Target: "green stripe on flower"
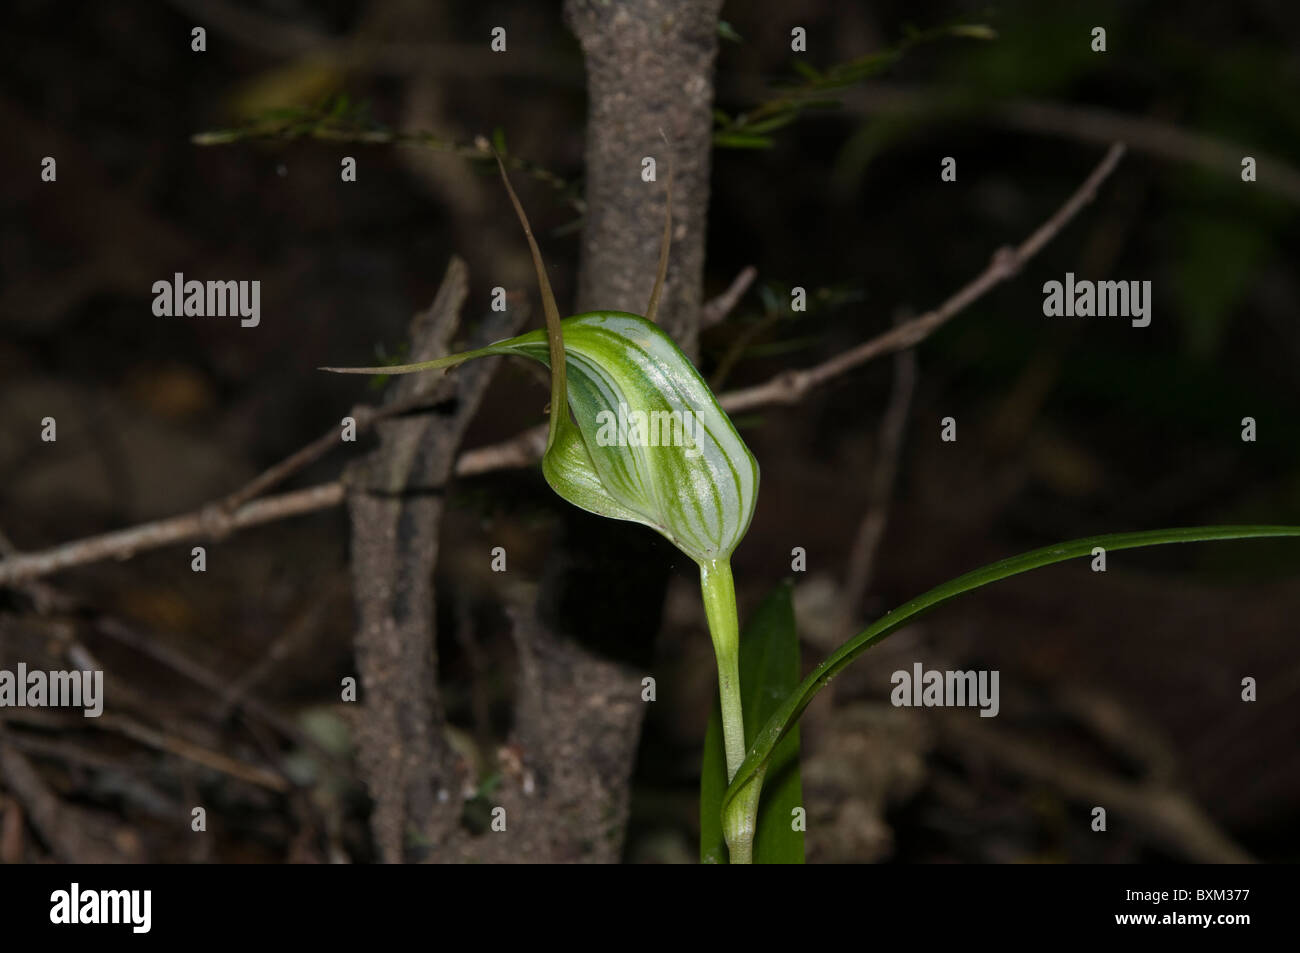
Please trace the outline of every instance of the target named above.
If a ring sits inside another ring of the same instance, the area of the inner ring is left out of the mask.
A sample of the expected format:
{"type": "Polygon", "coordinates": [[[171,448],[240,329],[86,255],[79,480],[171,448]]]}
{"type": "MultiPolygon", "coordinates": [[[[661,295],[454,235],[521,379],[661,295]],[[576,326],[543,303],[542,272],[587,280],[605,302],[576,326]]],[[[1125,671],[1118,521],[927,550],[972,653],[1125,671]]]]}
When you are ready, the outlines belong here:
{"type": "MultiPolygon", "coordinates": [[[[607,310],[574,316],[562,321],[568,401],[574,420],[560,422],[560,435],[543,460],[544,474],[555,492],[573,504],[600,515],[639,522],[656,529],[697,562],[729,557],[749,528],[758,492],[758,464],[694,366],[664,332],[640,316],[607,310]]],[[[483,348],[483,353],[516,354],[550,365],[546,334],[539,330],[483,348]]]]}

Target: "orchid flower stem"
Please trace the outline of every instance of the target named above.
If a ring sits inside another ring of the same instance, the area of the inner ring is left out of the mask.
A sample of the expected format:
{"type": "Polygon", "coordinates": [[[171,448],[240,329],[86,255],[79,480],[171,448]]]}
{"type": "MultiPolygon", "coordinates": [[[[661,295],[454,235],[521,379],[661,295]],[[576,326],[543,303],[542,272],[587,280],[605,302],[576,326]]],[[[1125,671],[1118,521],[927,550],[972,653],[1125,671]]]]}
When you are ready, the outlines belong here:
{"type": "MultiPolygon", "coordinates": [[[[728,558],[700,562],[701,589],[718,668],[724,747],[729,781],[734,778],[745,757],[746,750],[739,676],[739,628],[733,578],[728,558]]],[[[722,821],[732,864],[751,862],[754,831],[754,810],[736,811],[722,821]],[[740,823],[729,823],[734,818],[740,823]]],[[[759,783],[750,783],[743,797],[746,801],[758,799],[759,783]]]]}

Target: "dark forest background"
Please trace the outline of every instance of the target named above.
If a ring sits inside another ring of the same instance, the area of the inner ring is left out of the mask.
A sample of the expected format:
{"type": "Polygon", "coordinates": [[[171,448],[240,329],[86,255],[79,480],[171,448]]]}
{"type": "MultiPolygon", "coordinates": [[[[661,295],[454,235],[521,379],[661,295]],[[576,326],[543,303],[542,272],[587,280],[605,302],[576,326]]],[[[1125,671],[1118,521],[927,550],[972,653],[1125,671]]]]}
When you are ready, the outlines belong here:
{"type": "MultiPolygon", "coordinates": [[[[735,388],[817,362],[938,304],[1045,219],[1101,159],[1115,116],[1131,122],[1128,154],[1100,194],[1029,266],[916,348],[917,381],[886,533],[856,621],[864,622],[958,572],[1059,539],[1134,529],[1216,523],[1300,523],[1300,269],[1300,8],[1288,3],[785,3],[757,0],[723,6],[715,105],[732,116],[771,97],[799,58],[821,69],[905,44],[910,31],[978,23],[996,38],[949,33],[909,45],[896,62],[772,133],[770,147],[714,150],[703,293],[710,299],[752,264],[758,278],[725,321],[701,333],[700,369],[735,388]],[[1153,323],[1043,317],[1041,284],[1065,275],[1153,282],[1153,323]],[[809,290],[809,311],[789,313],[790,287],[809,290]],[[809,52],[790,53],[791,27],[808,28],[809,52]],[[1258,157],[1259,182],[1240,181],[1242,155],[1258,157]],[[939,442],[940,418],[957,417],[959,441],[939,442]],[[939,182],[942,157],[957,158],[957,182],[939,182]],[[1091,27],[1107,28],[1107,53],[1089,49],[1091,27]],[[1258,442],[1241,441],[1242,417],[1257,419],[1258,442]]],[[[563,310],[575,299],[586,105],[582,52],[555,4],[376,0],[56,4],[14,0],[0,47],[0,533],[25,551],[191,510],[229,493],[381,392],[314,368],[400,357],[412,315],[429,305],[453,253],[468,261],[467,325],[487,316],[495,284],[537,301],[525,244],[492,167],[437,148],[297,139],[196,145],[194,134],[337,112],[355,121],[465,144],[500,131],[510,153],[558,176],[559,186],[516,172],[563,310]],[[262,322],[153,316],[151,284],[178,271],[197,279],[260,279],[262,322]],[[358,158],[358,182],[340,183],[341,156],[358,158]],[[41,157],[57,157],[58,183],[40,181],[41,157]],[[508,28],[508,53],[487,47],[495,25],[508,28]],[[39,441],[44,416],[58,419],[58,443],[39,441]],[[207,53],[190,51],[190,29],[207,27],[207,53]]],[[[1017,578],[938,611],[866,655],[804,721],[809,861],[1157,861],[1299,857],[1300,547],[1281,539],[1112,554],[1104,575],[1078,561],[1017,578]],[[932,668],[999,668],[1003,706],[998,719],[891,708],[888,674],[919,659],[932,668]],[[1095,803],[1115,803],[1105,835],[1088,829],[1095,803]],[[1259,679],[1259,701],[1239,701],[1244,676],[1259,679]]],[[[52,575],[54,608],[27,588],[0,589],[0,667],[60,663],[71,640],[103,663],[115,714],[103,723],[1,710],[0,859],[304,861],[375,859],[341,678],[355,674],[347,518],[336,509],[250,529],[209,545],[207,573],[191,573],[188,543],[52,575]],[[219,691],[177,674],[176,657],[207,672],[219,691]],[[190,834],[189,807],[207,805],[209,837],[190,834]]],[[[457,481],[448,497],[437,580],[440,681],[452,742],[473,780],[464,823],[481,831],[513,721],[508,698],[518,672],[501,587],[540,582],[586,529],[532,466],[457,481]],[[492,546],[509,551],[506,577],[489,571],[492,546]]],[[[837,598],[864,508],[893,366],[885,358],[846,375],[792,405],[735,418],[763,470],[757,517],[734,562],[743,618],[790,569],[791,548],[806,548],[809,568],[793,580],[806,665],[839,641],[837,598]]],[[[670,573],[657,637],[620,647],[621,629],[596,640],[658,680],[639,740],[623,857],[632,862],[694,859],[699,756],[715,675],[691,564],[658,537],[635,541],[637,557],[670,573]]],[[[502,364],[464,445],[496,441],[540,420],[546,393],[529,367],[502,364]]],[[[560,608],[592,630],[623,593],[599,590],[560,608]]],[[[292,486],[329,479],[373,444],[368,437],[325,458],[292,486]]]]}

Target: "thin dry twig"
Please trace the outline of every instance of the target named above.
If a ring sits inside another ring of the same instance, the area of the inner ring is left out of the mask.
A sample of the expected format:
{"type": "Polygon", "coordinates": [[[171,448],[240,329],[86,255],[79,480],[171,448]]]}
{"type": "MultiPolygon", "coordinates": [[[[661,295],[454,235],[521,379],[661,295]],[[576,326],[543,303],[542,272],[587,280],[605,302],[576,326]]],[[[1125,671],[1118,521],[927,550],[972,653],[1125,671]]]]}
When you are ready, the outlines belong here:
{"type": "Polygon", "coordinates": [[[853,543],[841,597],[841,631],[848,630],[874,575],[877,554],[886,528],[916,380],[916,358],[913,349],[897,351],[890,398],[880,425],[876,454],[866,510],[853,543]]]}
{"type": "MultiPolygon", "coordinates": [[[[1099,144],[1122,141],[1135,151],[1169,161],[1188,162],[1225,174],[1239,174],[1242,157],[1253,156],[1257,161],[1259,187],[1274,191],[1294,202],[1300,202],[1300,170],[1278,156],[1266,153],[1256,148],[1191,130],[1157,117],[1127,114],[1092,106],[1071,105],[1043,100],[1015,100],[990,104],[985,114],[990,121],[1008,128],[1075,141],[1099,144]]],[[[847,105],[861,112],[878,115],[905,114],[943,114],[950,108],[967,109],[960,98],[946,91],[882,83],[875,83],[844,95],[847,105]]]]}
{"type": "Polygon", "coordinates": [[[723,395],[719,403],[729,412],[749,410],[760,406],[797,403],[810,390],[876,357],[917,344],[993,288],[1013,275],[1059,233],[1078,212],[1095,197],[1098,188],[1114,169],[1125,151],[1123,143],[1114,143],[1101,162],[1059,210],[1016,248],[1005,246],[997,250],[983,272],[937,308],[814,367],[783,372],[761,385],[723,395]]]}
{"type": "Polygon", "coordinates": [[[193,539],[218,539],[236,530],[336,506],[342,502],[344,495],[343,483],[336,481],[251,502],[228,514],[219,503],[213,503],[190,513],[60,545],[40,552],[13,556],[0,561],[0,585],[25,581],[73,567],[112,558],[124,560],[139,552],[193,539]]]}
{"type": "MultiPolygon", "coordinates": [[[[1012,276],[1053,238],[1092,198],[1123,156],[1125,145],[1115,142],[1091,174],[1061,208],[1019,246],[999,248],[984,271],[937,308],[813,367],[782,372],[760,385],[719,395],[719,404],[732,414],[764,406],[796,404],[807,392],[875,358],[916,345],[994,287],[1012,276]]],[[[184,515],[63,544],[40,552],[13,555],[0,560],[0,585],[8,585],[109,558],[128,559],[137,552],[195,539],[220,539],[232,531],[338,506],[346,494],[342,480],[244,503],[231,512],[227,504],[246,495],[247,487],[231,497],[184,515]]],[[[460,453],[454,471],[462,477],[534,463],[544,451],[547,428],[542,425],[490,446],[460,453]]],[[[336,432],[332,431],[258,477],[251,485],[273,485],[310,463],[336,443],[336,432]]]]}
{"type": "Polygon", "coordinates": [[[1017,101],[1000,106],[992,113],[995,119],[1009,127],[1093,143],[1124,141],[1134,150],[1172,161],[1187,161],[1238,177],[1243,157],[1252,156],[1257,160],[1259,185],[1300,203],[1300,171],[1279,157],[1251,147],[1201,134],[1154,117],[1133,116],[1093,107],[1078,107],[1038,101],[1017,101]]]}
{"type": "Polygon", "coordinates": [[[282,793],[288,791],[291,785],[287,778],[269,769],[247,763],[168,732],[156,730],[129,717],[105,714],[95,720],[94,727],[115,732],[154,749],[181,757],[210,769],[267,789],[282,793]]]}
{"type": "Polygon", "coordinates": [[[1130,828],[1152,842],[1159,843],[1197,863],[1253,863],[1251,855],[1221,830],[1199,805],[1180,790],[1159,784],[1130,782],[1087,766],[1052,749],[985,727],[979,719],[948,718],[941,721],[944,731],[961,751],[991,757],[1005,768],[1039,784],[1054,787],[1070,799],[1086,804],[1103,805],[1113,814],[1128,821],[1130,828]]]}
{"type": "Polygon", "coordinates": [[[741,270],[728,288],[721,294],[705,303],[701,309],[699,327],[703,330],[721,323],[731,312],[752,284],[757,275],[757,269],[750,264],[741,270]]]}
{"type": "Polygon", "coordinates": [[[581,74],[568,69],[565,61],[542,48],[513,50],[510,56],[496,56],[483,44],[386,41],[377,42],[368,38],[335,37],[278,17],[264,15],[254,9],[222,0],[169,0],[177,10],[248,49],[274,58],[307,57],[333,66],[341,72],[367,71],[382,75],[428,74],[453,76],[546,75],[552,81],[580,81],[581,74]]]}
{"type": "Polygon", "coordinates": [[[4,728],[0,725],[0,775],[18,803],[22,804],[27,820],[58,859],[64,862],[87,863],[114,863],[130,859],[112,848],[106,835],[108,828],[87,810],[64,803],[42,778],[29,759],[12,744],[4,728]]]}
{"type": "MultiPolygon", "coordinates": [[[[143,654],[220,698],[228,698],[232,688],[226,680],[187,656],[176,651],[154,637],[109,616],[99,616],[92,624],[95,631],[136,652],[143,654]]],[[[300,747],[313,751],[318,758],[334,762],[336,757],[319,745],[309,734],[257,697],[244,692],[237,702],[237,708],[258,719],[300,747]]],[[[222,710],[219,717],[225,718],[230,712],[222,710]]]]}
{"type": "MultiPolygon", "coordinates": [[[[226,498],[220,505],[227,514],[232,514],[245,504],[257,498],[307,467],[342,443],[342,426],[332,428],[314,441],[260,474],[240,490],[226,498]]],[[[425,407],[437,401],[435,388],[424,388],[406,397],[380,407],[360,404],[352,410],[350,415],[355,422],[355,432],[358,436],[372,429],[378,422],[425,407]]]]}
{"type": "Polygon", "coordinates": [[[504,441],[484,447],[462,452],[458,457],[455,472],[457,477],[468,477],[497,470],[528,466],[539,460],[544,453],[548,434],[548,426],[541,423],[504,441]]]}

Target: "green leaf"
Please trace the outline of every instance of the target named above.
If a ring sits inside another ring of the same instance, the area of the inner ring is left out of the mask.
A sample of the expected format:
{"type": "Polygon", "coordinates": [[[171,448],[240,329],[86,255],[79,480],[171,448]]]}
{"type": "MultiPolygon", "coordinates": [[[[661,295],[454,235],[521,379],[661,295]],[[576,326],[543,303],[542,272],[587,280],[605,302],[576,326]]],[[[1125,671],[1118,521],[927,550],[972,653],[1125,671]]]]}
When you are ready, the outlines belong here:
{"type": "Polygon", "coordinates": [[[843,106],[843,101],[835,98],[826,97],[828,98],[801,98],[798,102],[799,109],[804,111],[816,109],[821,110],[841,109],[843,106]]]}
{"type": "Polygon", "coordinates": [[[740,133],[722,132],[714,135],[713,140],[715,147],[734,148],[763,149],[769,148],[774,144],[771,137],[759,135],[748,135],[740,133]]]}
{"type": "Polygon", "coordinates": [[[743,38],[734,28],[729,22],[720,20],[717,27],[717,31],[719,38],[735,43],[739,43],[743,42],[743,38]]]}
{"type": "Polygon", "coordinates": [[[1246,293],[1254,286],[1258,271],[1271,245],[1271,234],[1257,221],[1243,221],[1234,216],[1214,215],[1198,209],[1197,214],[1180,216],[1176,233],[1176,273],[1179,279],[1173,286],[1184,318],[1178,324],[1187,350],[1197,360],[1207,360],[1216,354],[1236,308],[1246,293]]]}
{"type": "Polygon", "coordinates": [[[919,615],[959,595],[1025,572],[1077,557],[1090,556],[1095,546],[1110,551],[1166,544],[1218,540],[1300,536],[1300,526],[1220,526],[1216,527],[1192,527],[1103,535],[1065,542],[1035,550],[979,568],[941,584],[891,612],[845,643],[815,669],[782,703],[757,734],[724,797],[723,810],[724,816],[745,787],[754,781],[761,784],[779,743],[794,727],[798,718],[818,692],[838,673],[866,650],[919,615]]]}
{"type": "Polygon", "coordinates": [[[816,82],[822,79],[822,73],[802,59],[794,59],[791,63],[793,69],[799,73],[806,79],[816,82]]]}
{"type": "MultiPolygon", "coordinates": [[[[773,590],[759,607],[740,636],[740,677],[742,708],[748,743],[798,683],[800,670],[799,646],[795,624],[791,587],[787,581],[773,590]]],[[[790,829],[793,809],[802,806],[798,729],[796,725],[778,744],[767,772],[758,813],[753,859],[755,863],[804,863],[803,832],[790,829]]],[[[715,700],[706,735],[701,774],[701,863],[728,863],[721,817],[722,800],[726,790],[726,769],[720,706],[715,700]]]]}
{"type": "MultiPolygon", "coordinates": [[[[787,581],[773,591],[759,608],[742,635],[740,646],[741,690],[748,746],[798,684],[801,666],[791,587],[787,581]]],[[[799,731],[795,724],[776,746],[766,772],[758,813],[753,861],[760,864],[802,864],[804,860],[804,832],[792,830],[793,810],[802,807],[799,731]]]]}
{"type": "Polygon", "coordinates": [[[745,125],[745,133],[753,135],[765,134],[786,126],[798,118],[800,112],[796,109],[792,108],[768,119],[745,125]]]}
{"type": "Polygon", "coordinates": [[[958,24],[947,28],[950,36],[984,40],[996,40],[998,36],[997,31],[992,27],[986,24],[958,24]]]}
{"type": "Polygon", "coordinates": [[[722,825],[722,806],[727,787],[726,765],[720,701],[715,693],[705,738],[701,772],[700,799],[700,863],[705,864],[728,864],[728,857],[722,825]]]}
{"type": "Polygon", "coordinates": [[[836,88],[858,83],[882,73],[902,57],[902,51],[895,49],[871,53],[842,64],[838,64],[829,70],[820,88],[836,88]]]}

